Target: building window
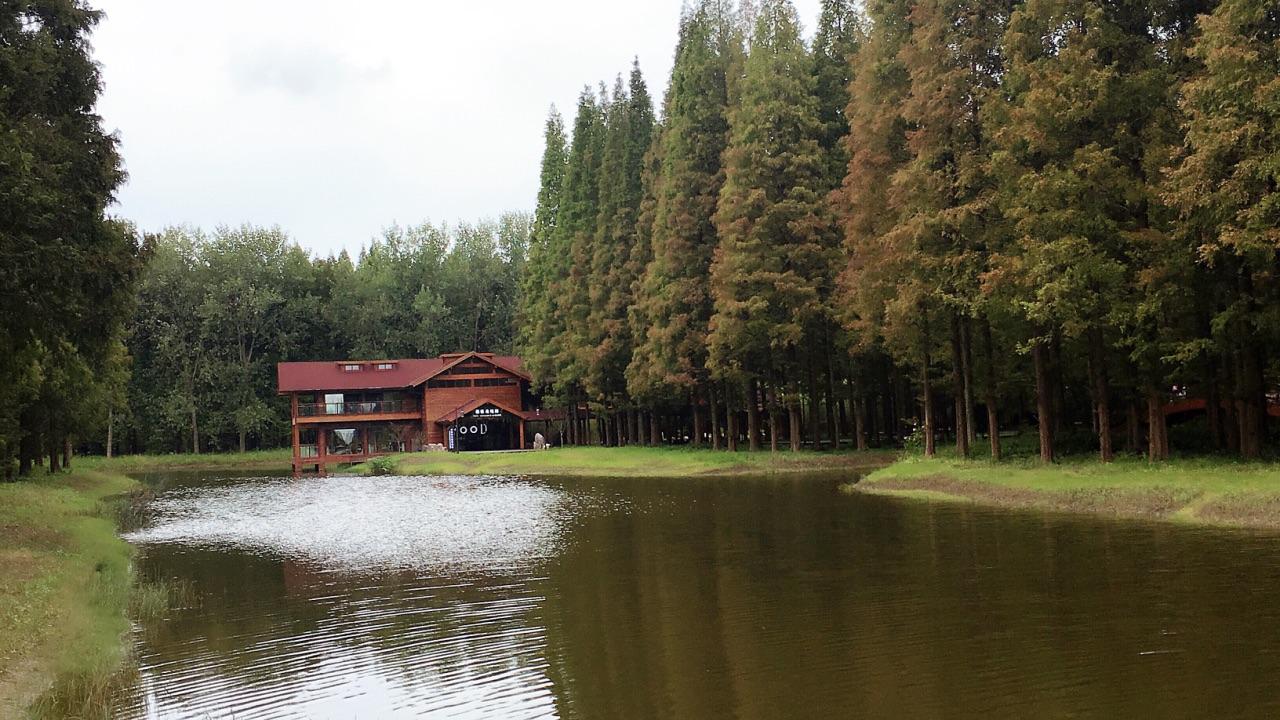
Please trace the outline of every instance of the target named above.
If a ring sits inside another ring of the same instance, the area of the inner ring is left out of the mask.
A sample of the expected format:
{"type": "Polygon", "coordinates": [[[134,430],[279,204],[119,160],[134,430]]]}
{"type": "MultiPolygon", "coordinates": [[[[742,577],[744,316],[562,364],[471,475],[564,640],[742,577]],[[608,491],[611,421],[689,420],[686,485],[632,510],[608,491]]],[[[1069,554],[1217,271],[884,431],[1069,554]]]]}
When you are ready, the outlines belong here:
{"type": "Polygon", "coordinates": [[[493,372],[494,368],[488,365],[460,365],[449,369],[448,374],[460,375],[467,374],[483,374],[493,372]]]}
{"type": "Polygon", "coordinates": [[[343,372],[358,372],[362,370],[362,365],[357,363],[350,363],[346,364],[342,364],[341,368],[343,372]]]}
{"type": "Polygon", "coordinates": [[[515,380],[510,378],[482,378],[474,380],[476,387],[492,387],[516,385],[515,380]]]}
{"type": "Polygon", "coordinates": [[[395,363],[379,363],[375,365],[375,370],[380,371],[387,371],[394,370],[396,366],[395,363]]]}
{"type": "Polygon", "coordinates": [[[472,382],[469,380],[432,380],[427,383],[428,388],[447,388],[470,387],[472,382]]]}

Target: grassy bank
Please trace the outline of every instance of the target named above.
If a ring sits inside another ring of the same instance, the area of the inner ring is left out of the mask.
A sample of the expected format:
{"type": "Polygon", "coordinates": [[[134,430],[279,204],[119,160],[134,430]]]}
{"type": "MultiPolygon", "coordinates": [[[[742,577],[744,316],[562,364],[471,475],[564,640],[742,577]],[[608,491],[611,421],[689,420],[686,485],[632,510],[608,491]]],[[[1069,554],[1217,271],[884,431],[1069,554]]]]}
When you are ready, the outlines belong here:
{"type": "Polygon", "coordinates": [[[109,459],[99,456],[88,456],[73,458],[73,464],[77,467],[117,473],[131,473],[168,470],[233,469],[289,469],[291,465],[291,448],[280,449],[221,453],[145,455],[121,455],[109,459]]]}
{"type": "MultiPolygon", "coordinates": [[[[130,591],[130,547],[117,536],[116,499],[137,487],[134,481],[121,475],[78,467],[75,472],[51,476],[40,473],[30,480],[0,484],[0,717],[22,717],[32,703],[56,684],[93,686],[114,675],[124,655],[122,637],[127,627],[126,612],[130,591]]],[[[81,709],[64,708],[55,715],[95,716],[81,709]]]]}
{"type": "Polygon", "coordinates": [[[1154,465],[1138,458],[1123,458],[1107,465],[1082,457],[1045,467],[1030,459],[995,463],[979,460],[905,458],[873,473],[855,486],[854,491],[972,502],[1005,507],[1024,507],[1229,526],[1280,529],[1280,464],[1240,462],[1222,458],[1177,459],[1154,465]]]}
{"type": "Polygon", "coordinates": [[[705,449],[633,447],[614,448],[592,447],[562,447],[544,451],[499,453],[460,453],[428,452],[400,455],[393,458],[395,472],[409,475],[487,474],[596,476],[601,477],[649,477],[724,476],[849,469],[864,470],[892,462],[893,454],[880,452],[740,452],[732,453],[705,449]]]}

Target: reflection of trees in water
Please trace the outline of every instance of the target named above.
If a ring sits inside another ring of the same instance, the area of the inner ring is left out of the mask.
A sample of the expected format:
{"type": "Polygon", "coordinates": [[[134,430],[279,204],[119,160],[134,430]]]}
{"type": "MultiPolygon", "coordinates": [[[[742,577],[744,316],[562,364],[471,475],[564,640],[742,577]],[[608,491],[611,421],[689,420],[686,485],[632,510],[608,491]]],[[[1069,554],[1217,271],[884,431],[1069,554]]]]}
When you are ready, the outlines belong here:
{"type": "Polygon", "coordinates": [[[329,573],[302,563],[200,551],[155,552],[143,562],[193,581],[204,603],[147,627],[148,665],[197,659],[217,675],[252,683],[302,684],[342,658],[349,673],[377,673],[421,695],[515,677],[532,694],[551,692],[560,718],[649,718],[1153,716],[1269,714],[1277,708],[1269,684],[1256,681],[1280,669],[1269,634],[1257,630],[1279,615],[1252,593],[1238,592],[1242,582],[1262,594],[1280,589],[1280,549],[1265,540],[1039,514],[1018,514],[838,495],[826,482],[802,479],[683,481],[563,481],[576,496],[559,557],[535,567],[425,578],[413,573],[367,576],[329,573]],[[628,498],[630,510],[611,509],[608,498],[628,498]]]}
{"type": "MultiPolygon", "coordinates": [[[[828,495],[803,478],[738,487],[686,481],[647,481],[646,490],[672,495],[675,506],[642,513],[586,516],[552,568],[541,622],[547,627],[549,660],[561,718],[789,718],[868,717],[1185,716],[1191,707],[1212,715],[1213,703],[1261,716],[1278,701],[1258,679],[1256,663],[1233,652],[1242,642],[1265,659],[1268,672],[1280,668],[1271,644],[1256,631],[1259,603],[1232,589],[1239,573],[1223,567],[1224,556],[1240,561],[1240,551],[1229,538],[1216,541],[1170,528],[1115,524],[1092,519],[1036,515],[828,495]]],[[[1280,551],[1273,546],[1249,575],[1280,588],[1280,572],[1270,569],[1280,551]]]]}
{"type": "Polygon", "coordinates": [[[144,664],[162,674],[149,679],[163,688],[168,702],[183,700],[174,693],[189,692],[187,700],[198,707],[213,685],[230,687],[279,685],[287,691],[335,672],[335,661],[344,674],[377,676],[415,690],[446,682],[457,685],[523,667],[541,673],[542,633],[529,631],[527,608],[539,598],[518,590],[527,579],[520,571],[509,574],[479,573],[441,578],[403,572],[366,575],[330,572],[302,562],[207,551],[157,552],[144,560],[154,572],[179,573],[194,584],[201,606],[179,611],[143,630],[144,664]],[[167,684],[163,673],[178,667],[187,672],[198,665],[200,680],[184,688],[182,681],[167,684]]]}

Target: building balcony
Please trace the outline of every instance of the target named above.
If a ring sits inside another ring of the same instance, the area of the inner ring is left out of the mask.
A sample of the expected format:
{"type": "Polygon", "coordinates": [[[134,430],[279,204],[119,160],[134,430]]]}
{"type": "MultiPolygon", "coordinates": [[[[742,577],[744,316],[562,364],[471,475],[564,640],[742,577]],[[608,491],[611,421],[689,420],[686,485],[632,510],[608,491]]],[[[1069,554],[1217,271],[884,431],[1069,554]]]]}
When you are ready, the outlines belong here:
{"type": "Polygon", "coordinates": [[[418,402],[411,400],[334,402],[320,403],[303,403],[298,405],[296,421],[300,423],[357,421],[366,420],[417,419],[421,417],[421,408],[418,402]]]}

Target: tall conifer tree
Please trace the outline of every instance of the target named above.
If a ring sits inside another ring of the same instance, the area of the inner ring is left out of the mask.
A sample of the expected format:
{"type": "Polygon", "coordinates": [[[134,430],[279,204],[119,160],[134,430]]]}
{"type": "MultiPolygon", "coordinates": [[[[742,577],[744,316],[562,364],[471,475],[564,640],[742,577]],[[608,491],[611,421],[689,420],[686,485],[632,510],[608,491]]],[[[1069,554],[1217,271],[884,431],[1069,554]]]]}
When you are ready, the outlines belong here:
{"type": "MultiPolygon", "coordinates": [[[[823,128],[819,121],[812,77],[803,70],[809,61],[791,0],[765,0],[759,7],[737,105],[731,113],[731,140],[725,155],[726,176],[715,221],[721,237],[711,272],[715,306],[709,338],[711,368],[721,375],[737,379],[762,379],[778,389],[799,373],[805,331],[823,311],[821,289],[830,275],[830,225],[826,220],[821,182],[825,170],[819,141],[823,128]]],[[[797,389],[789,386],[792,448],[799,448],[797,389]]]]}
{"type": "Polygon", "coordinates": [[[553,301],[550,292],[558,265],[553,245],[567,162],[567,150],[564,123],[559,113],[553,106],[546,122],[544,134],[544,151],[541,164],[540,183],[526,268],[521,280],[521,294],[518,313],[519,338],[517,344],[527,368],[540,383],[549,383],[554,376],[554,366],[548,350],[554,333],[553,301]]]}
{"type": "Polygon", "coordinates": [[[1186,118],[1186,154],[1170,178],[1167,195],[1177,209],[1194,254],[1215,280],[1218,290],[1207,326],[1216,353],[1221,355],[1234,382],[1233,414],[1236,427],[1227,429],[1244,457],[1257,457],[1263,450],[1267,351],[1280,345],[1280,326],[1274,309],[1280,305],[1280,270],[1276,260],[1280,239],[1280,10],[1271,0],[1222,0],[1210,15],[1205,15],[1191,54],[1202,66],[1183,87],[1182,108],[1186,118]]]}
{"type": "Polygon", "coordinates": [[[626,373],[630,393],[651,403],[692,399],[697,426],[697,394],[706,382],[706,335],[712,307],[709,286],[709,268],[717,237],[712,219],[723,178],[721,155],[727,141],[731,75],[741,62],[741,38],[733,13],[725,0],[704,0],[682,20],[681,37],[672,73],[661,157],[663,162],[657,183],[653,230],[653,256],[642,283],[641,312],[649,324],[626,373]]]}
{"type": "Polygon", "coordinates": [[[619,78],[607,123],[600,174],[600,201],[592,275],[590,328],[594,350],[587,379],[587,389],[595,400],[618,407],[626,404],[626,366],[630,359],[633,345],[627,309],[634,303],[633,284],[637,276],[637,266],[632,261],[640,235],[638,216],[643,193],[642,180],[644,157],[649,148],[655,120],[652,102],[637,62],[633,67],[625,90],[619,78]]]}

